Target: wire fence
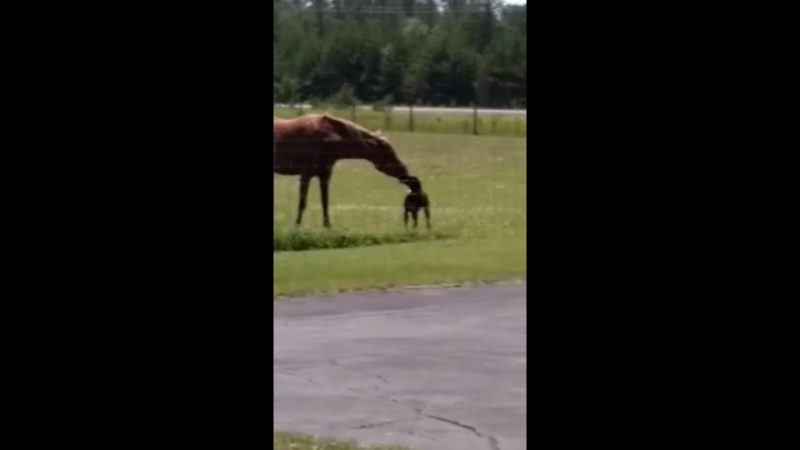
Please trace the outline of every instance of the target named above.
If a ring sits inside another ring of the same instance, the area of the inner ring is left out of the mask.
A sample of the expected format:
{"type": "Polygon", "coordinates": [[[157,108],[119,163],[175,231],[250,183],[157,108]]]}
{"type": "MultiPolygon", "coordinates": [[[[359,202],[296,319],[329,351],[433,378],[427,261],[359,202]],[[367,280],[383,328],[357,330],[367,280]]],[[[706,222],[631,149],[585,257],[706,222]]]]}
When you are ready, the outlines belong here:
{"type": "Polygon", "coordinates": [[[277,104],[273,106],[273,114],[278,117],[286,118],[295,117],[308,113],[325,113],[348,119],[368,129],[397,132],[462,134],[519,137],[527,137],[527,110],[482,109],[475,106],[468,108],[447,108],[421,107],[410,105],[385,106],[341,105],[315,106],[299,103],[301,104],[277,104]]]}

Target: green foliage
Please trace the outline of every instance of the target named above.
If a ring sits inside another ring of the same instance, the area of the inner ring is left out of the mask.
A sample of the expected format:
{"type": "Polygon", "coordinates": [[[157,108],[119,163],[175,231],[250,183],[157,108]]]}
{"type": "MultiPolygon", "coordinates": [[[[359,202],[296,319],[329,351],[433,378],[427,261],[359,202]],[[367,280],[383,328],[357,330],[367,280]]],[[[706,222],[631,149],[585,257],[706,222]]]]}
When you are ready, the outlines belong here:
{"type": "Polygon", "coordinates": [[[485,107],[508,107],[524,105],[526,101],[526,43],[527,27],[525,6],[506,5],[497,0],[478,3],[457,1],[411,0],[362,0],[354,3],[333,0],[279,1],[274,3],[275,27],[273,50],[275,65],[274,84],[277,100],[283,102],[323,99],[340,101],[344,84],[351,86],[353,97],[370,104],[391,97],[394,102],[444,106],[466,106],[476,102],[485,107]]]}
{"type": "Polygon", "coordinates": [[[354,105],[358,104],[358,100],[355,94],[354,89],[352,85],[348,83],[344,83],[339,91],[330,98],[329,100],[332,105],[339,106],[345,106],[354,105]]]}

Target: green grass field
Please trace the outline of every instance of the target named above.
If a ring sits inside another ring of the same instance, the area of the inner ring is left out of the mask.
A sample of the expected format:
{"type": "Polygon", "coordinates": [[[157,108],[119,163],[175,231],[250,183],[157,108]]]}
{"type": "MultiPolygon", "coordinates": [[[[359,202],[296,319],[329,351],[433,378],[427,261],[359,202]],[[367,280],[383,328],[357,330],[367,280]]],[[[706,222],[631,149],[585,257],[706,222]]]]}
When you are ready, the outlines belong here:
{"type": "MultiPolygon", "coordinates": [[[[354,112],[352,108],[321,107],[312,109],[305,109],[304,112],[327,113],[350,120],[355,118],[355,122],[372,130],[408,132],[410,119],[407,111],[401,111],[393,112],[389,110],[381,111],[358,109],[354,112]]],[[[414,115],[414,132],[428,133],[473,134],[473,115],[468,113],[444,113],[422,112],[416,111],[414,115]]],[[[479,135],[494,136],[526,137],[527,125],[525,116],[513,115],[492,114],[492,115],[478,115],[477,126],[479,135]]],[[[273,110],[276,116],[285,118],[294,117],[300,113],[299,109],[278,107],[273,110]]]]}
{"type": "Polygon", "coordinates": [[[524,139],[500,137],[413,133],[386,133],[412,174],[420,177],[432,203],[432,233],[425,231],[422,220],[416,232],[405,232],[402,222],[402,204],[406,191],[405,186],[375,170],[369,163],[362,161],[341,161],[335,166],[331,187],[330,211],[333,229],[323,229],[317,181],[312,182],[301,232],[297,232],[294,223],[297,205],[299,181],[297,177],[275,176],[275,218],[273,236],[279,249],[300,251],[273,251],[275,296],[283,296],[371,288],[386,288],[409,285],[496,281],[508,279],[523,279],[526,275],[526,152],[524,139]]]}
{"type": "Polygon", "coordinates": [[[378,446],[362,445],[352,441],[318,437],[303,434],[278,432],[273,436],[273,450],[410,450],[406,447],[394,446],[378,446]]]}

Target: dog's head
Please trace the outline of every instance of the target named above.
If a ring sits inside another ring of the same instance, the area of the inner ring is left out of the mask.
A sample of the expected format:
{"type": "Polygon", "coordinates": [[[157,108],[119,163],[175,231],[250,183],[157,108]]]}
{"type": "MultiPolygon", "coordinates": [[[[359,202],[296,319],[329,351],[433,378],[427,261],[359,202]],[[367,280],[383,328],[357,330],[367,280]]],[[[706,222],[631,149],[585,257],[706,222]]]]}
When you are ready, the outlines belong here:
{"type": "Polygon", "coordinates": [[[411,192],[421,192],[422,189],[421,182],[417,177],[412,176],[408,176],[401,179],[401,183],[405,184],[409,188],[411,192]]]}

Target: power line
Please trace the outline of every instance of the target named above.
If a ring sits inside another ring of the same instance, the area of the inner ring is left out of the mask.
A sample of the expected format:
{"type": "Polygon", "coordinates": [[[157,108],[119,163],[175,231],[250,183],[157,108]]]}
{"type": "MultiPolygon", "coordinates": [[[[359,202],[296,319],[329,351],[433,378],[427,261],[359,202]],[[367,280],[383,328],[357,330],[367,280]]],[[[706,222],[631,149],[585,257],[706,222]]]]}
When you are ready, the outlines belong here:
{"type": "Polygon", "coordinates": [[[328,5],[322,8],[318,8],[312,5],[297,7],[293,5],[285,5],[285,10],[295,13],[350,14],[354,13],[367,14],[429,14],[433,13],[447,15],[474,14],[486,13],[487,5],[494,11],[501,10],[526,8],[526,5],[513,5],[494,3],[492,4],[469,4],[460,6],[456,10],[437,6],[429,6],[416,4],[410,7],[399,5],[348,5],[344,7],[336,7],[328,5]]]}
{"type": "MultiPolygon", "coordinates": [[[[372,8],[363,10],[355,9],[351,9],[346,11],[306,9],[299,10],[293,8],[288,15],[296,15],[324,17],[328,19],[333,18],[376,17],[387,17],[391,16],[396,17],[411,18],[413,17],[422,18],[434,16],[441,19],[454,18],[466,18],[466,20],[478,20],[487,13],[486,9],[476,9],[469,11],[452,12],[448,11],[444,12],[431,9],[418,9],[408,10],[400,8],[389,8],[383,9],[372,8]]],[[[493,15],[498,18],[505,15],[505,11],[496,8],[492,8],[493,15]]],[[[521,17],[523,22],[527,22],[527,15],[521,17]]]]}

